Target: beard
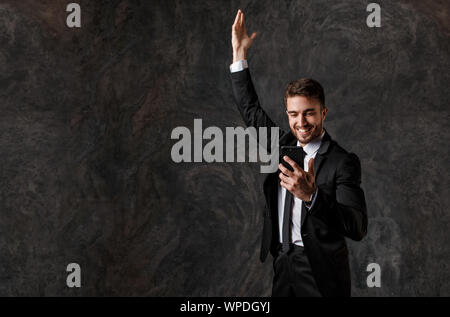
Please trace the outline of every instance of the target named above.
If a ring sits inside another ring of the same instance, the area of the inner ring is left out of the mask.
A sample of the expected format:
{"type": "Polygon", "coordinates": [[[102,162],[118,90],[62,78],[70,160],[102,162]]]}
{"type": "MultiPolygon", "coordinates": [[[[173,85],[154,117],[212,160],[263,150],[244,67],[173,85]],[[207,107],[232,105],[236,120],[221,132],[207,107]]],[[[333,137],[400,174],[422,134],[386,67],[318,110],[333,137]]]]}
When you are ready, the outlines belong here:
{"type": "Polygon", "coordinates": [[[296,136],[297,140],[302,144],[306,144],[310,142],[321,135],[323,130],[323,122],[319,123],[321,124],[315,125],[308,125],[304,127],[294,126],[294,128],[291,127],[291,129],[292,133],[296,136]],[[301,132],[300,130],[306,130],[305,132],[301,132]]]}

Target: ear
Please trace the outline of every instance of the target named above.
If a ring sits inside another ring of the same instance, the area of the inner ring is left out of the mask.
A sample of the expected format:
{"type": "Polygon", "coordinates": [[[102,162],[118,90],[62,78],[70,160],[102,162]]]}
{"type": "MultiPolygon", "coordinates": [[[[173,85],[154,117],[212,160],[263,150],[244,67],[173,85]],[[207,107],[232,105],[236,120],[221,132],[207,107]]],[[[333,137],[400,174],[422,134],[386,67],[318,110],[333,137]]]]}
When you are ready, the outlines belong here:
{"type": "Polygon", "coordinates": [[[323,119],[324,121],[328,112],[328,109],[325,105],[324,107],[321,111],[323,119]]]}

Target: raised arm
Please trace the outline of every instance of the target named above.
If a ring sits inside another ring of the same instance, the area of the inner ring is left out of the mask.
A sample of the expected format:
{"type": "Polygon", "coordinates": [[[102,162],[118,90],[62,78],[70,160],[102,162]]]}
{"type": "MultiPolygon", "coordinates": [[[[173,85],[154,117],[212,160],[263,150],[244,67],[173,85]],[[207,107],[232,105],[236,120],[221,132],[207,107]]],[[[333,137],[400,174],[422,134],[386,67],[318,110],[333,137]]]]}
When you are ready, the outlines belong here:
{"type": "MultiPolygon", "coordinates": [[[[232,71],[231,75],[233,92],[234,98],[243,119],[246,125],[258,129],[261,127],[268,127],[268,139],[266,144],[270,144],[270,128],[277,126],[274,123],[261,107],[258,97],[251,78],[249,70],[246,64],[247,51],[252,44],[257,34],[255,31],[249,38],[245,26],[245,17],[243,12],[239,10],[236,16],[232,29],[233,65],[246,61],[239,71],[232,71]]],[[[284,133],[281,129],[279,136],[280,138],[284,133]]]]}

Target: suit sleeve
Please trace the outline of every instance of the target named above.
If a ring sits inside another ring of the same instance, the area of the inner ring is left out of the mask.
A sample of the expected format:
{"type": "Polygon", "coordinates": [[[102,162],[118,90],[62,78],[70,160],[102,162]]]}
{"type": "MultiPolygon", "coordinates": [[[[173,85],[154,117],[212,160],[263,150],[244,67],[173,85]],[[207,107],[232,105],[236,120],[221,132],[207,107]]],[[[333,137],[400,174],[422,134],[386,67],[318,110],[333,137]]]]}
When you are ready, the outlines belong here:
{"type": "Polygon", "coordinates": [[[311,209],[311,213],[327,223],[329,227],[342,235],[354,240],[358,241],[362,240],[367,233],[368,219],[364,193],[360,186],[361,182],[361,168],[359,158],[354,154],[350,152],[339,164],[336,171],[335,182],[336,186],[334,191],[324,190],[319,187],[317,193],[317,197],[314,205],[311,209]]]}
{"type": "MultiPolygon", "coordinates": [[[[244,70],[238,72],[234,72],[230,74],[231,77],[233,93],[235,102],[246,126],[256,128],[258,132],[258,139],[259,137],[259,128],[264,127],[268,128],[267,139],[266,146],[271,144],[271,127],[277,127],[275,124],[262,108],[259,101],[255,88],[252,81],[249,69],[245,68],[244,70]]],[[[285,132],[280,129],[279,139],[281,138],[285,132]]]]}

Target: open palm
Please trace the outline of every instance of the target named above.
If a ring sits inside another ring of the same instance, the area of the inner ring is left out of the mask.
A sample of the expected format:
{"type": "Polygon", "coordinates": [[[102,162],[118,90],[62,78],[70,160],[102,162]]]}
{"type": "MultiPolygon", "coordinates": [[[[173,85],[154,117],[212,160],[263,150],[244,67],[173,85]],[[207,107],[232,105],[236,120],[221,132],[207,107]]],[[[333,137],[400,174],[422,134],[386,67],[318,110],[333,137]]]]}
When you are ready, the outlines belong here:
{"type": "Polygon", "coordinates": [[[243,11],[239,10],[236,16],[234,23],[232,27],[232,42],[233,52],[235,56],[237,55],[242,58],[245,54],[252,44],[257,34],[255,31],[249,38],[245,26],[245,17],[243,11]]]}

